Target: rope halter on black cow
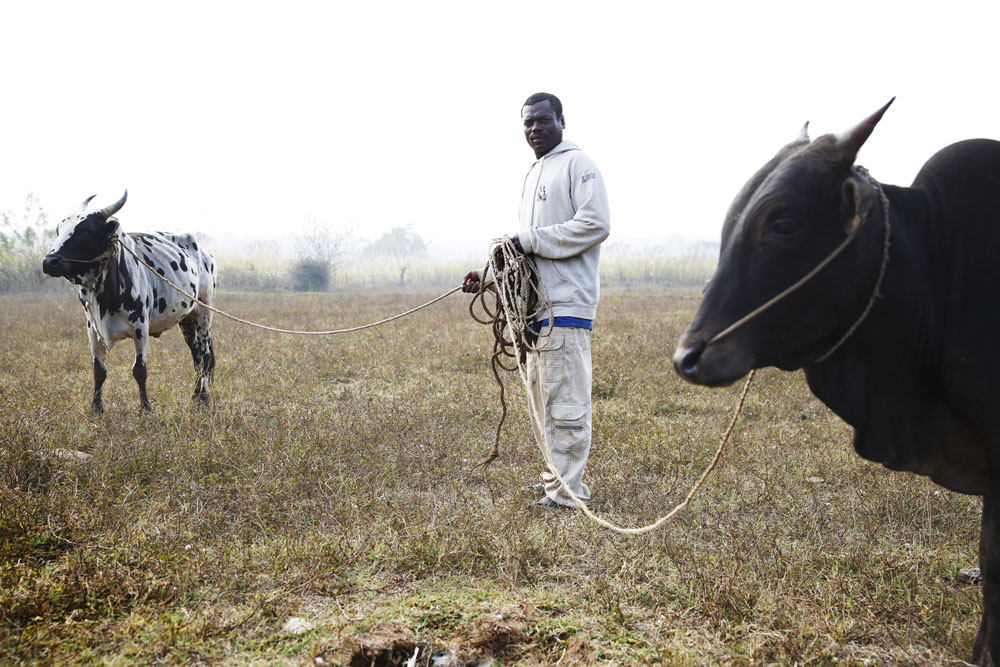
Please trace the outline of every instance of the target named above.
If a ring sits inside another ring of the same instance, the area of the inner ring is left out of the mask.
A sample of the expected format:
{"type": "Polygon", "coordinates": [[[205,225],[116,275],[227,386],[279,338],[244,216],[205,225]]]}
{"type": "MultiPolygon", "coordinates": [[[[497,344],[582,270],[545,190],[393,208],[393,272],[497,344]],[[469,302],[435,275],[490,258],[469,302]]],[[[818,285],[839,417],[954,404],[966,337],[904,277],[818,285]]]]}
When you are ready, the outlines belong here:
{"type": "MultiPolygon", "coordinates": [[[[859,165],[854,165],[853,170],[866,179],[878,192],[882,208],[884,228],[882,253],[880,269],[868,303],[851,326],[831,348],[811,363],[819,363],[828,359],[848,340],[867,317],[879,296],[881,287],[889,259],[890,237],[890,203],[881,184],[871,176],[867,169],[859,165]]],[[[735,331],[796,291],[820,272],[842,253],[858,235],[865,221],[861,218],[860,213],[856,212],[849,234],[840,245],[806,275],[780,293],[718,333],[709,342],[709,346],[735,331]]]]}

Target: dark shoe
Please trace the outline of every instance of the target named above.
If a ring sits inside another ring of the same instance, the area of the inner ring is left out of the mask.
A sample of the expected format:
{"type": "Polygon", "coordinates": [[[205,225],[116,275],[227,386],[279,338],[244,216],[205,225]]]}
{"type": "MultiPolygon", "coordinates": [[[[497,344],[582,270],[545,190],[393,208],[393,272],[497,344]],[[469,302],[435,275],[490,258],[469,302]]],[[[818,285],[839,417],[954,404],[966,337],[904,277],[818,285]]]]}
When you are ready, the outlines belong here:
{"type": "Polygon", "coordinates": [[[566,510],[573,509],[569,506],[558,503],[545,496],[541,497],[535,504],[542,507],[553,510],[566,510]]]}

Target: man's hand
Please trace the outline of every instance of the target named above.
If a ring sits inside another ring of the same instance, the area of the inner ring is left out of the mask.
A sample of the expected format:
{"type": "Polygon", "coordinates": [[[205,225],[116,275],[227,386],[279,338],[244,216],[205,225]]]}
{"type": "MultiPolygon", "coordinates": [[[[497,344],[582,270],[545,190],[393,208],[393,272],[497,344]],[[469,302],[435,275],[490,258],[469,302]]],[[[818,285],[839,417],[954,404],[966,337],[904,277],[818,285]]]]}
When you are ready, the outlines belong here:
{"type": "Polygon", "coordinates": [[[481,281],[478,271],[472,270],[465,275],[462,284],[462,291],[466,293],[477,293],[480,291],[481,281]]]}
{"type": "Polygon", "coordinates": [[[521,254],[525,254],[518,235],[514,235],[516,236],[511,237],[511,241],[517,251],[521,254]]]}

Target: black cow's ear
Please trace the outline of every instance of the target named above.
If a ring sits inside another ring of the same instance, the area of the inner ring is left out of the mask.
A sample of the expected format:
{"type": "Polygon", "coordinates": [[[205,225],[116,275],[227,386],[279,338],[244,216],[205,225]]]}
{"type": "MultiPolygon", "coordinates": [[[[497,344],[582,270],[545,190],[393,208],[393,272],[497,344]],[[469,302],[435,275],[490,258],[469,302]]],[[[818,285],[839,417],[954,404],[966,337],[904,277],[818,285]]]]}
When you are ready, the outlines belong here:
{"type": "Polygon", "coordinates": [[[846,234],[853,235],[868,217],[878,200],[877,190],[869,183],[863,181],[852,175],[845,180],[842,189],[841,216],[846,234]]]}
{"type": "Polygon", "coordinates": [[[120,229],[120,225],[117,219],[113,218],[109,218],[106,222],[105,233],[106,235],[110,236],[117,233],[120,229]]]}

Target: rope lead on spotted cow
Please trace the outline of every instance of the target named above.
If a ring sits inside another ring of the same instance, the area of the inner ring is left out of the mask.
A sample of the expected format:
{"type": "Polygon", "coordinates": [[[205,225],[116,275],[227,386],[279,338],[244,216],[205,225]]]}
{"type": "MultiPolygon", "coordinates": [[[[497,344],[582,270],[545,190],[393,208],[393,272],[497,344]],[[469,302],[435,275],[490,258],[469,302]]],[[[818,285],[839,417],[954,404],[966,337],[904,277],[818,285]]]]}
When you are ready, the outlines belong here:
{"type": "Polygon", "coordinates": [[[333,335],[355,332],[388,323],[414,313],[435,303],[460,290],[461,286],[456,287],[427,302],[406,311],[378,321],[353,327],[341,329],[316,331],[283,329],[260,324],[231,315],[204,302],[173,283],[142,259],[130,248],[119,241],[118,245],[128,251],[138,263],[150,270],[160,280],[184,296],[213,312],[231,320],[256,328],[277,333],[297,335],[312,335],[316,336],[333,335]]]}

